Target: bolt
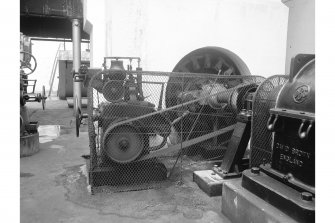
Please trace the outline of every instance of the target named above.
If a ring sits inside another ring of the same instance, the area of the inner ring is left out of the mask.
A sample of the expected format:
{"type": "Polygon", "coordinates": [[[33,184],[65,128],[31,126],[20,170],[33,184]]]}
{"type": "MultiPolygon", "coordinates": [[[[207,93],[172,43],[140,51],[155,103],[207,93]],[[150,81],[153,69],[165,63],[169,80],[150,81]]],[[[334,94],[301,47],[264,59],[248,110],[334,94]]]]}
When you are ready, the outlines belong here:
{"type": "Polygon", "coordinates": [[[290,173],[289,173],[282,178],[286,181],[287,181],[292,179],[293,177],[294,176],[290,173]]]}
{"type": "Polygon", "coordinates": [[[252,167],[251,170],[252,173],[255,174],[259,174],[260,173],[260,169],[257,167],[252,167]]]}
{"type": "Polygon", "coordinates": [[[301,195],[302,200],[307,201],[312,201],[313,197],[313,195],[311,193],[307,192],[302,192],[301,195]]]}

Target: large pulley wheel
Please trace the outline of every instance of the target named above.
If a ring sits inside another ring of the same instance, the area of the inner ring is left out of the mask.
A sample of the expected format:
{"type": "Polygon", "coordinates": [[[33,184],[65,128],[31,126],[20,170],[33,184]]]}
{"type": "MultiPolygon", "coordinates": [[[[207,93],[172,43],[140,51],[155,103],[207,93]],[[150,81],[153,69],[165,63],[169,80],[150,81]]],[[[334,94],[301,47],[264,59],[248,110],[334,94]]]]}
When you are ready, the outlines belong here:
{"type": "Polygon", "coordinates": [[[144,148],[144,140],[139,130],[133,126],[129,125],[121,125],[116,127],[110,126],[105,132],[103,138],[103,153],[110,159],[115,162],[123,164],[131,162],[137,159],[141,154],[144,148]]]}
{"type": "Polygon", "coordinates": [[[23,70],[23,71],[25,75],[29,75],[33,73],[36,70],[37,66],[37,62],[35,57],[30,53],[23,51],[21,51],[20,54],[20,69],[23,70]]]}

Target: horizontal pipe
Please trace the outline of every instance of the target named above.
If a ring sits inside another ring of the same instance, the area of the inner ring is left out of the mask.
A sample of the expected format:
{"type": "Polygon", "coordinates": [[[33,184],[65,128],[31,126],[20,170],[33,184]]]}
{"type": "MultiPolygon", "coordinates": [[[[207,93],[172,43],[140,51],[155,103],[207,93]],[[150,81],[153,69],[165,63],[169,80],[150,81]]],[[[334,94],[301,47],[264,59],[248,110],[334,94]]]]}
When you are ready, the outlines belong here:
{"type": "MultiPolygon", "coordinates": [[[[39,41],[49,41],[64,42],[72,42],[72,40],[70,39],[64,39],[52,38],[48,38],[34,37],[29,38],[32,40],[39,41]]],[[[81,43],[90,43],[90,40],[82,39],[81,38],[81,43]]]]}

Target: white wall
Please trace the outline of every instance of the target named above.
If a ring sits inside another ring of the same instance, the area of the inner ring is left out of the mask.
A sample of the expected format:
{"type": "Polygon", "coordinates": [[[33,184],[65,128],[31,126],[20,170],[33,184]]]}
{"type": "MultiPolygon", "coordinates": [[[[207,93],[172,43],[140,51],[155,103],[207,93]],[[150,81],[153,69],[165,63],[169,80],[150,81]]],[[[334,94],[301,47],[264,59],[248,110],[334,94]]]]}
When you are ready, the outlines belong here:
{"type": "Polygon", "coordinates": [[[83,29],[90,35],[90,65],[93,67],[101,67],[103,62],[103,57],[106,56],[106,43],[105,20],[105,0],[83,0],[83,7],[84,25],[83,29]]]}
{"type": "Polygon", "coordinates": [[[289,8],[289,18],[287,38],[287,44],[286,67],[286,72],[289,73],[290,67],[291,58],[297,54],[302,53],[315,54],[315,0],[282,0],[289,8]]]}
{"type": "MultiPolygon", "coordinates": [[[[39,93],[42,92],[42,86],[44,85],[48,95],[50,88],[49,82],[52,73],[53,65],[57,52],[58,48],[61,50],[65,49],[70,51],[70,55],[72,56],[72,42],[67,42],[64,49],[64,42],[42,41],[37,41],[33,40],[32,53],[35,58],[36,58],[37,62],[37,67],[34,73],[29,76],[29,79],[35,79],[37,80],[35,89],[35,93],[39,93]]],[[[52,90],[54,95],[57,90],[59,80],[58,78],[59,74],[59,70],[57,66],[52,90]]],[[[81,43],[82,54],[83,59],[88,53],[84,51],[89,47],[87,43],[81,43]]],[[[32,91],[32,87],[28,87],[28,92],[32,91]]]]}
{"type": "Polygon", "coordinates": [[[153,0],[84,0],[84,30],[91,34],[91,51],[92,55],[91,62],[94,66],[101,66],[104,56],[140,56],[142,60],[142,67],[147,70],[171,71],[182,57],[195,49],[207,46],[217,46],[225,48],[237,54],[248,66],[252,74],[257,75],[268,76],[285,72],[285,65],[288,9],[280,0],[153,0]]]}

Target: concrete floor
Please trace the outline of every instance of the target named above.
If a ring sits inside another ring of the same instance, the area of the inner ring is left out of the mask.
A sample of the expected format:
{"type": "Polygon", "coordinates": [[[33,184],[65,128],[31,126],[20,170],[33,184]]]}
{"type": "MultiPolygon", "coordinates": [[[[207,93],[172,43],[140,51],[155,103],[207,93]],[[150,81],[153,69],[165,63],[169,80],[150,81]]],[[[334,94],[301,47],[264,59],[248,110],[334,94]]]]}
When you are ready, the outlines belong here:
{"type": "Polygon", "coordinates": [[[113,193],[98,193],[92,196],[87,190],[87,179],[85,175],[85,161],[81,156],[89,153],[87,127],[83,125],[79,139],[75,137],[73,111],[68,108],[66,101],[48,100],[46,111],[41,110],[41,104],[35,103],[28,103],[31,119],[39,121],[41,126],[40,137],[40,151],[32,156],[20,159],[21,180],[20,184],[21,200],[20,205],[21,223],[58,222],[139,222],[230,222],[221,213],[221,197],[210,198],[203,192],[198,187],[192,180],[192,169],[183,172],[183,184],[171,181],[164,182],[160,188],[136,191],[113,193]]]}

